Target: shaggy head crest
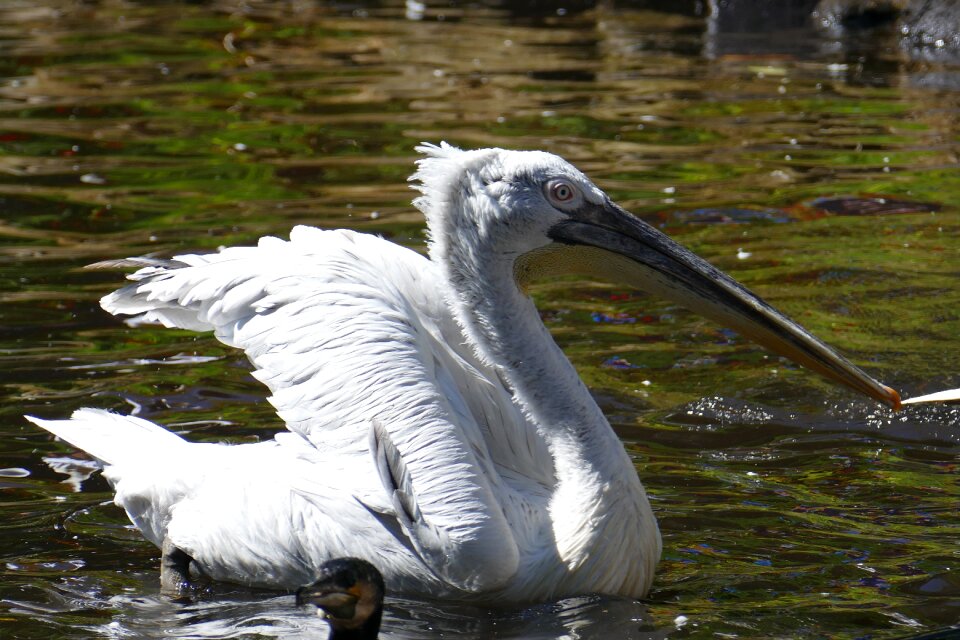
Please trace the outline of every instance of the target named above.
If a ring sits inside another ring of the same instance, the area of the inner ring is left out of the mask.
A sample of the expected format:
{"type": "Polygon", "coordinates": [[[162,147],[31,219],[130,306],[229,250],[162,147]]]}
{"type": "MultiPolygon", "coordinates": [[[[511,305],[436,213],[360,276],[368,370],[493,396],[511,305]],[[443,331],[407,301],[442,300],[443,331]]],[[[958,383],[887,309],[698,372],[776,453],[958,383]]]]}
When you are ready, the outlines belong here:
{"type": "Polygon", "coordinates": [[[414,189],[420,191],[422,195],[414,200],[414,205],[426,216],[428,223],[432,222],[431,218],[450,204],[450,199],[462,190],[455,188],[456,183],[462,180],[465,174],[472,169],[490,164],[491,157],[501,154],[501,149],[482,149],[465,151],[441,141],[439,146],[428,143],[419,144],[414,150],[426,156],[417,160],[417,170],[409,179],[414,189]]]}
{"type": "Polygon", "coordinates": [[[463,151],[446,143],[435,145],[424,143],[415,148],[425,156],[417,160],[417,170],[411,177],[412,187],[422,193],[413,203],[426,217],[431,259],[449,261],[452,251],[472,253],[490,250],[515,255],[549,242],[546,229],[563,215],[547,201],[541,188],[550,180],[561,179],[576,185],[584,200],[601,205],[606,196],[579,171],[560,157],[541,151],[518,151],[490,148],[463,151]]]}
{"type": "MultiPolygon", "coordinates": [[[[417,146],[415,150],[425,155],[417,161],[417,170],[409,179],[411,186],[422,194],[412,202],[425,215],[432,256],[436,250],[444,251],[450,235],[455,230],[465,233],[474,228],[478,220],[471,215],[478,212],[477,208],[466,206],[465,198],[476,197],[480,189],[479,182],[483,182],[492,172],[499,172],[500,160],[503,150],[493,148],[464,151],[442,141],[439,146],[427,143],[417,146]]],[[[479,207],[482,212],[486,207],[479,207]]]]}
{"type": "Polygon", "coordinates": [[[423,143],[415,147],[415,151],[426,156],[416,161],[417,170],[408,180],[412,183],[411,187],[423,194],[414,200],[413,204],[429,219],[429,212],[438,209],[438,205],[445,204],[450,190],[451,183],[457,179],[462,170],[459,160],[466,152],[445,142],[441,142],[439,146],[429,143],[423,143]]]}

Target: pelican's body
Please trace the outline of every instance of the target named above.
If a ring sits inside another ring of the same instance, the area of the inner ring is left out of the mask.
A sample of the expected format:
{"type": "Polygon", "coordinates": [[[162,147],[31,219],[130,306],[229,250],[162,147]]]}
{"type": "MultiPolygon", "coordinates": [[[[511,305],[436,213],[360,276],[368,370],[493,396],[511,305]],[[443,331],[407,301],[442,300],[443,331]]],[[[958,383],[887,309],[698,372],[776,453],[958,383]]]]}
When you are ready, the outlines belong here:
{"type": "Polygon", "coordinates": [[[81,409],[70,421],[36,422],[103,461],[120,505],[146,537],[164,549],[165,565],[189,562],[214,579],[282,589],[309,584],[322,561],[343,555],[367,559],[381,569],[391,592],[491,602],[543,601],[591,592],[640,598],[649,589],[661,546],[655,519],[632,462],[575,371],[548,334],[522,285],[528,278],[560,271],[605,272],[680,300],[804,364],[879,399],[896,405],[897,397],[724,276],[616,206],[580,172],[552,154],[491,149],[464,152],[445,145],[427,148],[416,175],[431,237],[429,259],[381,239],[353,232],[296,227],[288,241],[265,237],[257,247],[225,249],[216,254],[181,256],[166,264],[143,260],[132,284],[102,300],[112,313],[139,314],[170,326],[214,331],[221,341],[245,350],[289,431],[263,443],[237,445],[191,444],[146,420],[81,409]]]}

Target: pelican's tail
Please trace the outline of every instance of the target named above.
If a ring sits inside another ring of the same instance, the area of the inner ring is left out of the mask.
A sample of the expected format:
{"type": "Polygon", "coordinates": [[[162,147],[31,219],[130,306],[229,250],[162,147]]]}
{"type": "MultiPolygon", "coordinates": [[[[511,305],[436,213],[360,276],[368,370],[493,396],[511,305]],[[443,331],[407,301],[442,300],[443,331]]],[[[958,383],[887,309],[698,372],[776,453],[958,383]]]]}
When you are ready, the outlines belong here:
{"type": "Polygon", "coordinates": [[[189,444],[177,435],[151,422],[131,416],[125,416],[98,409],[83,408],[74,412],[70,420],[45,420],[26,415],[26,419],[109,465],[155,457],[189,444]]]}

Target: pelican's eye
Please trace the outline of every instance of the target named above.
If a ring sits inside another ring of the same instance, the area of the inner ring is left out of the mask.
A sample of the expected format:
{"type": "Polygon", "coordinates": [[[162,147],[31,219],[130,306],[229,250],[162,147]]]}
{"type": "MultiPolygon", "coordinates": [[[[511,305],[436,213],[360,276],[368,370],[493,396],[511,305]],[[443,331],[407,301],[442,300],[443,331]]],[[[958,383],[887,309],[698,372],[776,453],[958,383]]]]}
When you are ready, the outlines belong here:
{"type": "Polygon", "coordinates": [[[545,188],[545,192],[547,197],[552,204],[562,207],[568,206],[577,200],[579,195],[579,191],[577,187],[567,180],[563,179],[554,179],[546,183],[545,188]]]}

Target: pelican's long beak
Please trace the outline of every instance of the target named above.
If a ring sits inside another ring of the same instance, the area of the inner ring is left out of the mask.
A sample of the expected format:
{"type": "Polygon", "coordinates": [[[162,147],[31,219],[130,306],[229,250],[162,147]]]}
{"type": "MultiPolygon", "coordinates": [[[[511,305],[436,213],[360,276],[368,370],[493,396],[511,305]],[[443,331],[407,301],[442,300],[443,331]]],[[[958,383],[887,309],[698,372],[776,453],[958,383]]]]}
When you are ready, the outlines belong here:
{"type": "Polygon", "coordinates": [[[731,278],[654,228],[609,200],[601,205],[586,205],[550,229],[549,236],[556,242],[568,245],[597,248],[603,252],[591,252],[591,272],[605,275],[674,301],[744,335],[767,348],[829,378],[897,409],[901,406],[899,394],[876,380],[731,278]]]}

